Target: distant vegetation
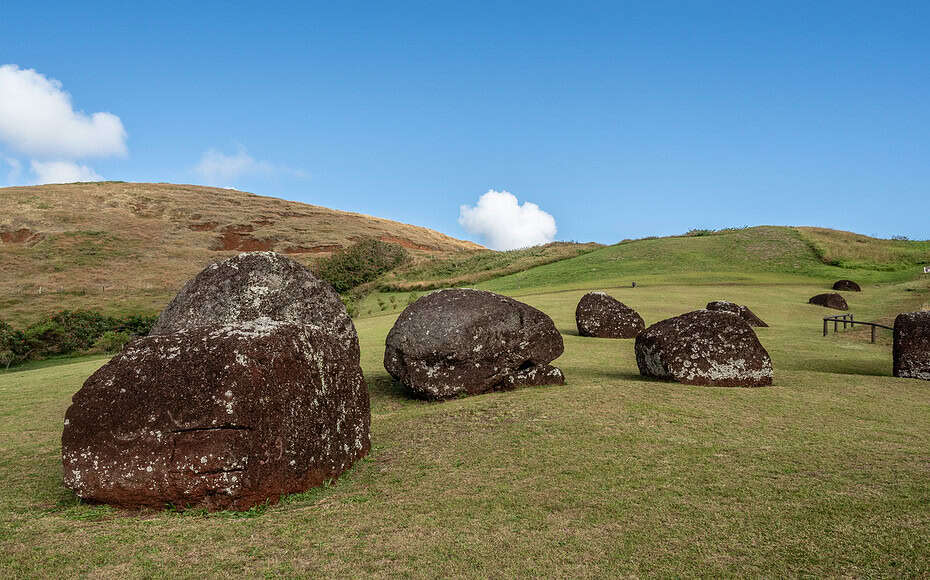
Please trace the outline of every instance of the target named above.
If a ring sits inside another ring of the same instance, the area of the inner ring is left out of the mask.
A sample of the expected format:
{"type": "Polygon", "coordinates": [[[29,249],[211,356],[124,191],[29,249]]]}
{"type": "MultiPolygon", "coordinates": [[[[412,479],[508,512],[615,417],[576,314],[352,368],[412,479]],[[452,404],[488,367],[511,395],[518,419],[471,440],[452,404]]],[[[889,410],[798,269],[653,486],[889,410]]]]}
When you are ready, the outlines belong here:
{"type": "Polygon", "coordinates": [[[400,245],[373,239],[364,239],[334,253],[329,257],[322,259],[316,266],[317,275],[329,282],[337,292],[344,293],[366,283],[374,280],[386,272],[406,262],[409,258],[408,252],[400,245]]]}
{"type": "Polygon", "coordinates": [[[105,316],[97,312],[62,310],[19,331],[0,319],[0,367],[6,368],[31,360],[38,360],[58,356],[92,352],[110,353],[119,351],[131,338],[148,334],[158,316],[131,315],[121,318],[105,316]]]}

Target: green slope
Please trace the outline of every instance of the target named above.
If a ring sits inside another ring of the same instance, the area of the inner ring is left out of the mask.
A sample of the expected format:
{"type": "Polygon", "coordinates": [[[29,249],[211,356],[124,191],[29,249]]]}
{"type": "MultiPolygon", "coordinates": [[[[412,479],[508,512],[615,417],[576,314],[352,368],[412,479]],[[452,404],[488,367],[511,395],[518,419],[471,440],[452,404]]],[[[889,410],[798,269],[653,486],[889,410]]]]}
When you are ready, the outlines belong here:
{"type": "MultiPolygon", "coordinates": [[[[873,260],[870,264],[861,259],[854,261],[855,267],[846,268],[826,263],[821,250],[798,228],[762,226],[737,230],[728,230],[708,235],[658,238],[627,241],[576,257],[484,282],[479,287],[500,292],[524,292],[540,289],[579,288],[601,284],[624,285],[653,282],[699,284],[705,281],[739,283],[788,283],[804,278],[832,279],[851,278],[863,283],[885,283],[911,280],[921,275],[920,263],[930,256],[930,245],[925,242],[893,242],[907,250],[903,253],[886,253],[883,246],[891,241],[867,238],[876,250],[870,254],[873,260]],[[880,261],[886,256],[889,262],[880,261]]],[[[843,252],[841,243],[831,246],[834,254],[843,252]]],[[[836,232],[834,238],[852,235],[845,232],[836,232]]],[[[830,257],[836,263],[842,263],[842,258],[830,257]]]]}

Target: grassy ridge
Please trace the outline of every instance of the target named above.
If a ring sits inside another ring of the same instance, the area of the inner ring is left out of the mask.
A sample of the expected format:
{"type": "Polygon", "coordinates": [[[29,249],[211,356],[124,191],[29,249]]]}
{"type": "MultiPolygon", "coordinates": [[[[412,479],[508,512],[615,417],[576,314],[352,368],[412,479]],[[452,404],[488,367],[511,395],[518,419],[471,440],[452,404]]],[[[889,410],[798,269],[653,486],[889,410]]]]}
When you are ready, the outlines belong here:
{"type": "MultiPolygon", "coordinates": [[[[575,258],[517,273],[482,283],[480,287],[497,291],[515,292],[545,288],[592,286],[606,281],[621,279],[626,286],[634,281],[638,283],[708,283],[723,279],[736,283],[784,281],[786,276],[795,281],[812,278],[824,279],[853,278],[863,283],[883,283],[910,280],[918,276],[920,270],[915,266],[899,268],[898,261],[846,268],[826,264],[799,230],[794,228],[764,226],[700,236],[686,236],[628,241],[594,251],[575,258]]],[[[908,255],[921,255],[924,242],[903,242],[912,245],[908,255]]],[[[876,251],[873,257],[876,261],[886,257],[897,260],[896,255],[876,251]]]]}

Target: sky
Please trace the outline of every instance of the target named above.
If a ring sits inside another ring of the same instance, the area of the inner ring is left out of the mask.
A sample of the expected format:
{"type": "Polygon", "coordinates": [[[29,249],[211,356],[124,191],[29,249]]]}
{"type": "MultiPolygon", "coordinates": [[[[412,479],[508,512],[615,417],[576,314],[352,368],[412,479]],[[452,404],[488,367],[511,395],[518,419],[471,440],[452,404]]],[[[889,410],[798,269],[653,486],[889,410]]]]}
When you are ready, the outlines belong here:
{"type": "Polygon", "coordinates": [[[122,3],[46,3],[5,0],[0,5],[0,186],[97,179],[189,183],[227,187],[412,223],[501,249],[559,240],[614,242],[624,239],[748,225],[818,225],[883,237],[930,237],[930,2],[474,2],[122,3]]]}

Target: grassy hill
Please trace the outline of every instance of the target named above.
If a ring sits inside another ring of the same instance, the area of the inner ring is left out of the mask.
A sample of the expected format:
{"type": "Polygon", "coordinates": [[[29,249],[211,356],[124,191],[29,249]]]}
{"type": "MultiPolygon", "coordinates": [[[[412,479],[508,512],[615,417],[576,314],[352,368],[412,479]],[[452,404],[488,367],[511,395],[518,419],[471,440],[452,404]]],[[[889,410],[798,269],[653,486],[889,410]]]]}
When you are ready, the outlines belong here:
{"type": "Polygon", "coordinates": [[[923,264],[930,264],[930,242],[901,242],[877,239],[839,231],[820,229],[763,226],[751,228],[729,230],[698,236],[681,236],[628,241],[594,251],[579,257],[496,279],[483,285],[489,289],[515,291],[524,288],[555,287],[563,285],[596,284],[601,280],[621,278],[625,283],[650,283],[660,277],[664,282],[696,284],[722,277],[734,282],[759,280],[786,275],[796,278],[852,278],[864,283],[901,281],[920,277],[923,264]]]}
{"type": "Polygon", "coordinates": [[[2,188],[0,194],[0,317],[21,324],[57,308],[94,308],[116,313],[157,311],[173,296],[183,283],[211,261],[246,250],[275,250],[307,263],[366,237],[400,244],[418,258],[438,257],[484,249],[474,243],[458,240],[429,229],[378,218],[231,190],[186,185],[105,182],[2,188]]]}
{"type": "MultiPolygon", "coordinates": [[[[862,284],[888,284],[930,279],[922,273],[922,265],[930,265],[930,242],[883,240],[835,230],[768,226],[755,227],[689,235],[623,241],[611,246],[584,249],[579,255],[497,277],[470,280],[465,283],[484,289],[518,295],[571,289],[629,287],[635,281],[641,289],[656,285],[699,285],[808,284],[813,282],[828,289],[834,280],[851,277],[862,284]]],[[[376,315],[401,309],[418,293],[410,294],[408,290],[418,290],[415,276],[404,285],[395,284],[386,288],[389,292],[374,293],[363,300],[359,308],[362,315],[376,315]]],[[[922,296],[925,302],[930,303],[930,296],[919,284],[910,289],[914,296],[922,296]]],[[[451,259],[433,261],[447,265],[451,259]]]]}
{"type": "Polygon", "coordinates": [[[907,266],[897,270],[837,267],[825,263],[799,229],[758,228],[708,235],[627,242],[481,284],[513,294],[550,315],[564,337],[565,353],[555,363],[564,370],[567,384],[471,397],[437,404],[414,399],[383,370],[384,341],[398,311],[357,319],[363,367],[372,401],[372,453],[331,485],[286,497],[280,504],[243,513],[153,511],[134,513],[81,503],[61,486],[60,439],[64,412],[82,381],[104,362],[100,357],[0,376],[0,576],[189,577],[265,576],[414,577],[927,577],[930,567],[926,538],[930,523],[930,430],[930,382],[891,378],[890,333],[883,330],[874,345],[865,329],[821,337],[821,317],[834,312],[805,302],[840,276],[866,281],[862,293],[845,293],[858,320],[881,320],[929,302],[930,281],[907,266]],[[773,359],[774,385],[757,389],[695,387],[641,378],[635,363],[633,341],[578,337],[573,312],[580,297],[591,287],[603,288],[638,311],[649,324],[723,298],[746,304],[771,325],[756,332],[773,359]]]}

